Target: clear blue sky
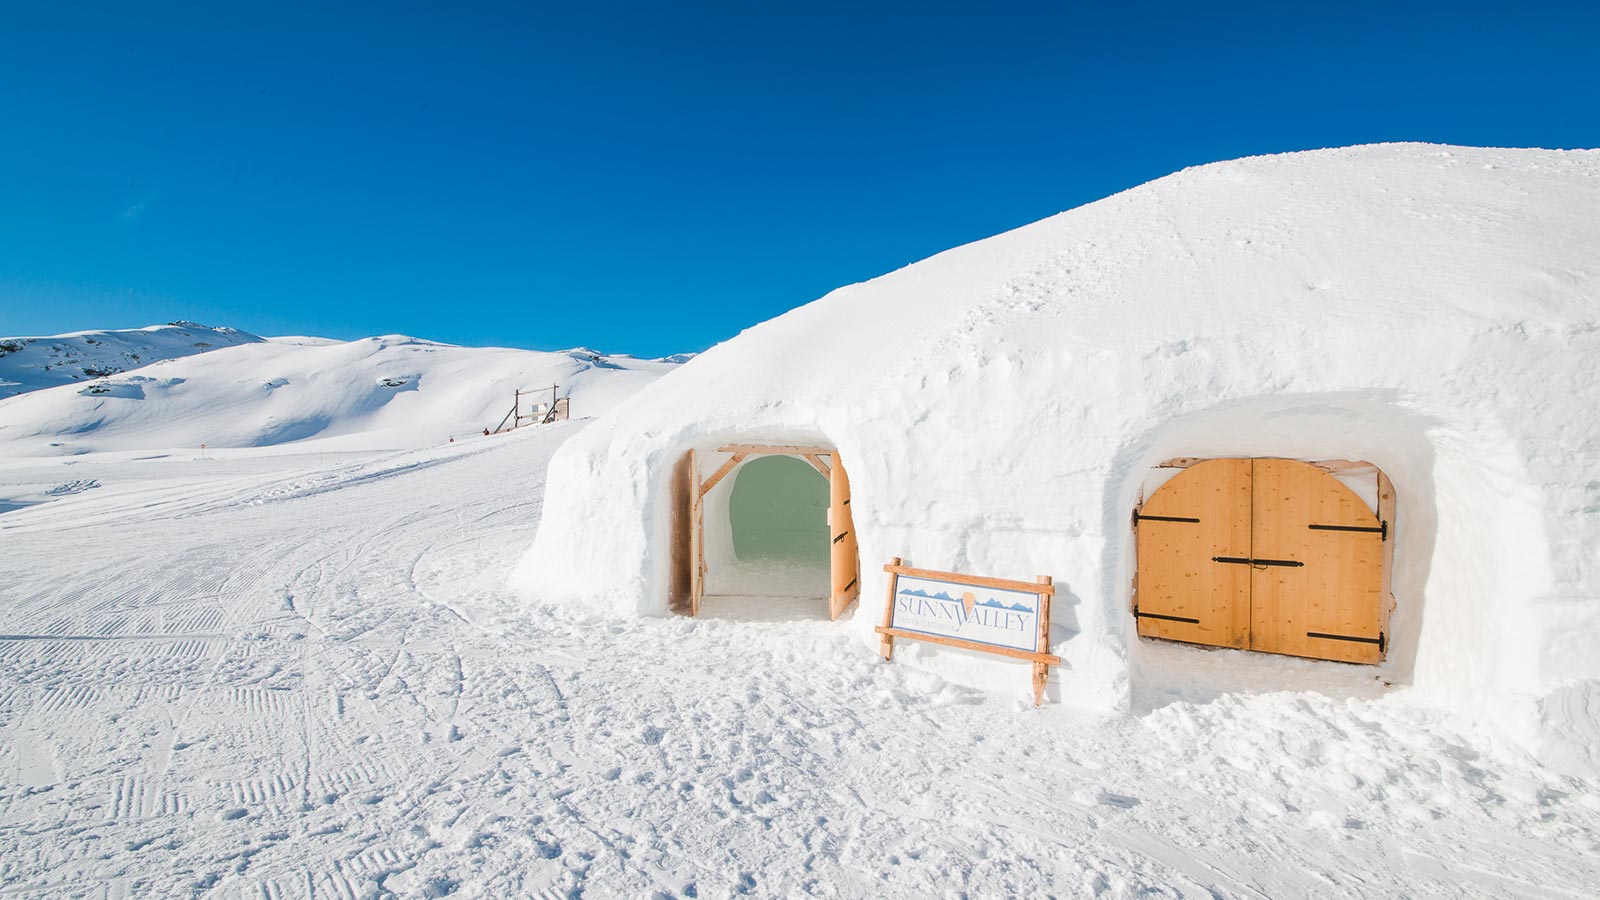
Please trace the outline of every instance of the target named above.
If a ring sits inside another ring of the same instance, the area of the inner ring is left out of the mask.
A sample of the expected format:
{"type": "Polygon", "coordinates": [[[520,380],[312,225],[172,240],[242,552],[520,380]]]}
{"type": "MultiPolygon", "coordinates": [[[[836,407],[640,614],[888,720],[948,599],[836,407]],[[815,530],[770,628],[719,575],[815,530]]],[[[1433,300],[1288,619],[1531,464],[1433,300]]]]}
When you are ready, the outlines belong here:
{"type": "Polygon", "coordinates": [[[1252,154],[1389,140],[1571,148],[1600,146],[1600,15],[1595,4],[1022,4],[724,3],[381,5],[364,8],[276,3],[175,6],[31,4],[36,12],[0,11],[0,334],[34,334],[190,319],[268,334],[305,333],[347,338],[397,331],[457,343],[556,348],[581,344],[644,356],[700,349],[827,291],[1195,164],[1252,154]]]}

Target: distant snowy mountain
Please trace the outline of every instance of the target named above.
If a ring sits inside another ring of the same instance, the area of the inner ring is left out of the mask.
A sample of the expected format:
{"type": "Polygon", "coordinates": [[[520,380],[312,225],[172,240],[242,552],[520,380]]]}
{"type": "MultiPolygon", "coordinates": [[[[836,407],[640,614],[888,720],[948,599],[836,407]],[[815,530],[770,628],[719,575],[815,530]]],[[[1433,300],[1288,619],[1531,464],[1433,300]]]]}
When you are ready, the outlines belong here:
{"type": "Polygon", "coordinates": [[[208,326],[180,321],[137,329],[87,331],[43,337],[0,337],[0,398],[121,373],[164,360],[190,356],[219,348],[262,342],[263,338],[233,328],[208,326]]]}
{"type": "MultiPolygon", "coordinates": [[[[531,400],[525,394],[522,409],[548,399],[552,384],[558,397],[568,398],[573,418],[596,416],[673,369],[676,363],[607,355],[587,348],[560,352],[460,347],[396,334],[341,343],[319,338],[262,338],[229,330],[181,326],[164,326],[135,332],[88,332],[66,338],[40,339],[5,358],[31,352],[35,362],[58,341],[62,347],[47,374],[56,379],[69,354],[81,376],[71,383],[39,388],[0,400],[0,456],[66,455],[97,451],[156,449],[178,447],[257,447],[328,438],[327,449],[392,449],[430,445],[495,426],[511,408],[516,390],[536,391],[531,400]],[[155,334],[168,359],[98,377],[82,374],[85,367],[102,373],[114,358],[133,362],[132,355],[100,355],[91,360],[68,347],[81,346],[99,352],[107,335],[155,334]],[[238,345],[202,353],[199,345],[227,335],[238,345]]],[[[21,370],[38,380],[47,373],[38,365],[21,370]]]]}

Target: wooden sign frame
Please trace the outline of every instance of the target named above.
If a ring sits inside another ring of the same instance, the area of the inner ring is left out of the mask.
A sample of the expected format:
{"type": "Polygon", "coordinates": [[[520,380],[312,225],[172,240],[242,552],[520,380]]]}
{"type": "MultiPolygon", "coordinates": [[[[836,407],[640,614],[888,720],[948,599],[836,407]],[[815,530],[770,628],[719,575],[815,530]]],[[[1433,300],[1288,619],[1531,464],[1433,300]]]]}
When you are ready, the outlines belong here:
{"type": "Polygon", "coordinates": [[[1050,667],[1062,665],[1059,657],[1049,653],[1050,603],[1054,592],[1052,576],[1038,576],[1034,583],[914,568],[902,565],[902,559],[896,556],[883,570],[890,575],[883,624],[874,629],[880,636],[880,652],[885,661],[892,661],[895,639],[917,640],[1032,662],[1032,686],[1035,706],[1042,705],[1050,667]],[[1034,652],[893,627],[895,601],[900,575],[1038,595],[1036,645],[1034,652]]]}

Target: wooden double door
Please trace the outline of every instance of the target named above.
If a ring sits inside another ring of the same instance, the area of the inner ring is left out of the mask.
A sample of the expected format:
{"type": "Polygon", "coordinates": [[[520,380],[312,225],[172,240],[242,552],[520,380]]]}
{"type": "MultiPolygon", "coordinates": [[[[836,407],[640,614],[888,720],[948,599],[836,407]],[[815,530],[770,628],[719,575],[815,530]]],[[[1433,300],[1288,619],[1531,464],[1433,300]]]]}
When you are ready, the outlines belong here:
{"type": "MultiPolygon", "coordinates": [[[[1393,537],[1388,516],[1381,518],[1355,492],[1319,466],[1288,459],[1211,459],[1192,464],[1155,491],[1135,513],[1137,568],[1134,609],[1140,636],[1356,663],[1378,663],[1387,651],[1388,571],[1393,537]]],[[[1381,511],[1392,509],[1393,493],[1386,479],[1374,469],[1381,511]]]]}

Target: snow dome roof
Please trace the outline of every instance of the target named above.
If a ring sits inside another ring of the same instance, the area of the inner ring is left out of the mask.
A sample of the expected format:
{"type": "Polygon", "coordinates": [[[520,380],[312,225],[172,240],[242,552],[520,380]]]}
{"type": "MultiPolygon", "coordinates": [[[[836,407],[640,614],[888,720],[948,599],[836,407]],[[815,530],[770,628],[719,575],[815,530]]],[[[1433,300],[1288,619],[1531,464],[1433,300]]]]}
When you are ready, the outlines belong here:
{"type": "Polygon", "coordinates": [[[960,367],[978,347],[987,359],[1045,344],[1078,346],[1080,352],[1135,343],[1163,345],[1209,336],[1234,339],[1270,330],[1484,328],[1515,323],[1528,328],[1557,328],[1595,321],[1593,251],[1600,238],[1600,151],[1493,150],[1408,144],[1371,146],[1250,158],[1193,168],[1003,234],[950,250],[867,282],[851,285],[742,333],[634,402],[635,412],[616,419],[636,428],[646,408],[663,410],[659,397],[691,390],[688,382],[722,380],[710,402],[826,393],[859,386],[864,376],[889,377],[960,367]]]}
{"type": "MultiPolygon", "coordinates": [[[[1074,628],[1055,636],[1064,659],[1062,696],[1101,706],[1125,703],[1140,666],[1127,611],[1131,512],[1144,470],[1171,455],[1370,459],[1394,480],[1400,499],[1394,647],[1385,675],[1455,709],[1484,713],[1534,744],[1566,729],[1565,752],[1600,732],[1590,718],[1548,712],[1600,702],[1600,668],[1575,635],[1600,636],[1593,598],[1600,594],[1600,526],[1582,514],[1600,477],[1600,266],[1600,151],[1502,150],[1400,143],[1260,157],[1198,167],[853,285],[741,333],[637,394],[564,446],[554,459],[541,530],[515,581],[544,598],[664,613],[669,531],[667,473],[684,451],[734,436],[793,437],[830,443],[850,465],[866,605],[882,590],[881,560],[903,555],[920,565],[1008,575],[1050,572],[1067,588],[1074,628]]],[[[874,615],[857,616],[849,626],[867,638],[874,615]]]]}

